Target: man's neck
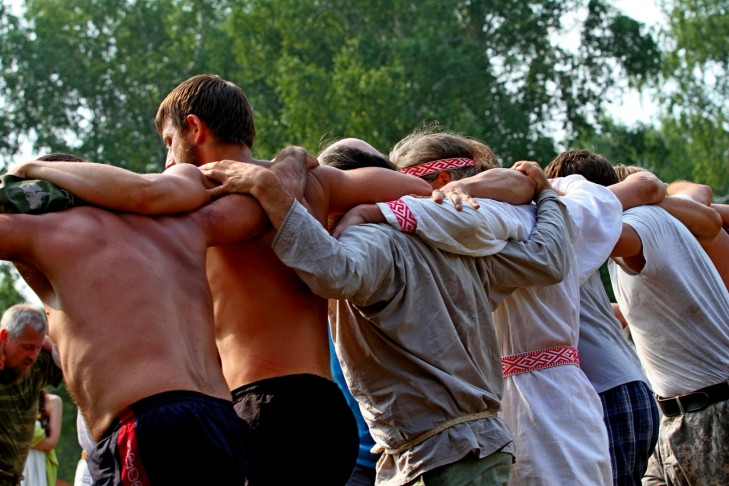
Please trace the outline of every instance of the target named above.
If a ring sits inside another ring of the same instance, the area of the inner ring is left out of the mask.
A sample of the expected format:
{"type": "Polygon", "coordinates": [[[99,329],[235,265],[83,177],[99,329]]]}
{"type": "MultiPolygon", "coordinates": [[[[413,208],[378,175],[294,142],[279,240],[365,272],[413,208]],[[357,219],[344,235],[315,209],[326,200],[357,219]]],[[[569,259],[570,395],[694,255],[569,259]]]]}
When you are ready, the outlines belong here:
{"type": "Polygon", "coordinates": [[[200,165],[211,162],[214,162],[224,160],[231,160],[243,162],[257,162],[253,159],[251,150],[248,146],[231,144],[217,144],[201,149],[200,155],[200,165]]]}

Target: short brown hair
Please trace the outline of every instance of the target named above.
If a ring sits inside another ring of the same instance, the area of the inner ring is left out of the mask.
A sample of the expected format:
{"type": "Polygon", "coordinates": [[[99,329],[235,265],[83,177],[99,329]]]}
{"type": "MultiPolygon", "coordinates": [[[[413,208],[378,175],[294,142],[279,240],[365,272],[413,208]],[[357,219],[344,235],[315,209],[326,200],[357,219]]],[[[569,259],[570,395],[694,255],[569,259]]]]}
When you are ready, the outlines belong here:
{"type": "Polygon", "coordinates": [[[75,162],[86,162],[86,160],[73,154],[59,152],[55,152],[38,157],[38,161],[52,161],[75,162]]]}
{"type": "Polygon", "coordinates": [[[413,132],[397,143],[390,152],[390,159],[398,169],[419,165],[424,163],[447,158],[462,157],[471,158],[477,166],[448,170],[453,179],[464,178],[492,168],[499,167],[498,161],[493,151],[484,143],[476,139],[448,131],[435,132],[427,127],[413,132]]]}
{"type": "Polygon", "coordinates": [[[194,76],[179,84],[161,103],[155,118],[155,125],[161,135],[165,120],[170,120],[175,128],[184,130],[188,127],[187,116],[193,114],[200,118],[208,127],[220,142],[246,145],[252,149],[255,133],[255,129],[252,108],[242,90],[235,84],[211,73],[194,76]]]}
{"type": "Polygon", "coordinates": [[[618,177],[619,181],[625,180],[628,176],[641,171],[648,171],[645,168],[633,165],[615,164],[614,169],[618,177]]]}
{"type": "Polygon", "coordinates": [[[586,179],[591,182],[605,186],[608,186],[619,182],[617,175],[613,167],[609,161],[605,156],[586,150],[570,150],[562,153],[555,157],[545,169],[545,173],[548,178],[565,177],[569,175],[576,174],[582,175],[586,179]]]}

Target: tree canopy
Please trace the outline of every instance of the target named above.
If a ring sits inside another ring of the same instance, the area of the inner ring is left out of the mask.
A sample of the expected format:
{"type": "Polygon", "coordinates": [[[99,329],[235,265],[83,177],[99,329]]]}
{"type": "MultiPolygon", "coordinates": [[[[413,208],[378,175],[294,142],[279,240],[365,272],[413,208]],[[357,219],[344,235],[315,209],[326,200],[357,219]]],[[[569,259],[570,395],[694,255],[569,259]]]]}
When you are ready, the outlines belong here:
{"type": "Polygon", "coordinates": [[[10,264],[6,262],[0,262],[0,313],[4,312],[5,310],[13,305],[26,301],[14,286],[14,282],[16,279],[15,273],[14,273],[10,264]]]}
{"type": "Polygon", "coordinates": [[[384,151],[417,126],[430,122],[486,140],[507,165],[524,158],[548,162],[557,151],[556,142],[583,132],[598,123],[606,96],[618,85],[619,73],[637,82],[658,72],[660,55],[655,41],[639,23],[619,13],[604,0],[468,0],[464,1],[282,0],[27,0],[24,15],[12,16],[4,3],[0,28],[0,91],[5,115],[0,125],[0,153],[8,157],[18,152],[18,135],[35,135],[35,151],[70,151],[87,158],[143,171],[162,169],[165,151],[151,123],[159,103],[175,85],[192,75],[211,71],[240,85],[253,105],[259,135],[254,148],[257,157],[270,157],[286,144],[299,144],[315,152],[325,141],[349,135],[363,138],[384,151]],[[582,32],[576,46],[563,46],[561,40],[571,32],[582,32]]]}
{"type": "Polygon", "coordinates": [[[594,148],[606,154],[612,161],[643,166],[654,171],[664,180],[686,179],[711,186],[717,201],[729,202],[729,123],[727,109],[729,103],[729,0],[663,0],[661,4],[665,12],[666,26],[659,34],[658,42],[662,55],[659,72],[645,79],[643,85],[648,86],[654,94],[654,100],[660,105],[657,125],[641,123],[631,127],[608,119],[602,121],[597,132],[583,133],[574,144],[580,148],[594,148]]]}

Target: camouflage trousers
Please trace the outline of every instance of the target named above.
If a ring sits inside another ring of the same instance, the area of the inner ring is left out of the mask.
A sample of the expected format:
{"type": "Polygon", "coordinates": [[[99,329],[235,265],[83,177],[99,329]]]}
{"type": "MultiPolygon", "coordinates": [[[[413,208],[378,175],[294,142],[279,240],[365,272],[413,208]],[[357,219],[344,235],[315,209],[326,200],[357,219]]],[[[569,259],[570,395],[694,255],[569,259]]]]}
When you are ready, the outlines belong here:
{"type": "Polygon", "coordinates": [[[671,417],[662,417],[661,422],[658,443],[650,460],[642,482],[643,486],[674,485],[708,486],[713,485],[729,485],[729,400],[710,405],[702,410],[671,417]]]}

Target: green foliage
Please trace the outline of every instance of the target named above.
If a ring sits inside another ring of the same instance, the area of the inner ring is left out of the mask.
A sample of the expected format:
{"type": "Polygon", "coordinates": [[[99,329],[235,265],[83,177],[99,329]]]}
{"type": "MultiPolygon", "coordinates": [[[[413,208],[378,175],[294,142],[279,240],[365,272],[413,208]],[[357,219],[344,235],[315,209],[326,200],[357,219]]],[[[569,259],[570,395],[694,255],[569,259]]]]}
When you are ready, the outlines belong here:
{"type": "MultiPolygon", "coordinates": [[[[153,119],[159,102],[179,81],[199,72],[219,70],[225,66],[226,39],[219,26],[222,20],[220,2],[210,1],[180,2],[172,0],[150,1],[98,0],[35,0],[26,2],[27,12],[24,20],[6,16],[0,24],[2,83],[3,93],[9,105],[7,124],[16,132],[37,134],[36,151],[48,150],[72,152],[91,160],[105,161],[136,170],[158,170],[162,168],[165,150],[154,129],[153,119]]],[[[0,147],[11,155],[17,146],[0,147]]]]}
{"type": "Polygon", "coordinates": [[[77,407],[67,391],[65,384],[63,382],[57,387],[48,387],[47,391],[60,396],[63,402],[63,410],[61,430],[61,435],[58,443],[55,449],[59,462],[58,478],[73,484],[77,463],[81,456],[81,448],[78,442],[76,426],[77,407]]]}
{"type": "Polygon", "coordinates": [[[673,0],[668,6],[669,28],[666,34],[670,53],[664,63],[660,83],[671,88],[665,91],[660,99],[663,103],[662,134],[671,146],[682,145],[683,149],[671,154],[675,165],[682,164],[690,167],[688,178],[712,186],[716,195],[729,196],[729,124],[727,108],[729,99],[729,0],[673,0]]]}
{"type": "Polygon", "coordinates": [[[63,151],[141,171],[161,169],[165,151],[151,124],[158,104],[175,85],[195,73],[214,72],[241,85],[254,106],[259,136],[255,146],[257,157],[272,157],[283,145],[296,143],[316,152],[325,141],[344,136],[363,137],[384,151],[420,124],[430,122],[486,140],[505,162],[524,158],[547,161],[555,154],[555,129],[573,134],[592,126],[600,114],[605,95],[615,84],[617,69],[638,79],[652,71],[653,40],[633,21],[617,14],[604,0],[548,0],[392,1],[192,0],[29,0],[23,19],[7,15],[0,21],[2,90],[8,116],[0,123],[1,154],[12,155],[18,150],[13,134],[37,134],[36,151],[63,151]],[[565,14],[588,7],[582,45],[576,51],[556,45],[554,36],[570,28],[562,25],[565,14]]]}
{"type": "Polygon", "coordinates": [[[0,312],[2,312],[13,305],[24,302],[25,300],[19,292],[15,289],[14,284],[16,278],[16,273],[13,272],[13,268],[11,264],[6,262],[0,262],[0,312]]]}
{"type": "Polygon", "coordinates": [[[572,147],[576,149],[587,149],[603,154],[612,162],[639,166],[650,170],[663,180],[669,182],[684,179],[711,186],[716,198],[729,194],[729,165],[721,154],[725,153],[729,154],[729,134],[704,119],[695,119],[690,122],[684,118],[676,120],[665,116],[660,127],[656,127],[640,123],[633,127],[628,127],[608,119],[602,120],[600,132],[576,140],[572,147]]]}
{"type": "Polygon", "coordinates": [[[600,112],[603,93],[614,84],[614,66],[617,61],[639,75],[642,67],[631,61],[638,53],[619,53],[629,61],[618,60],[613,40],[618,35],[634,40],[621,44],[627,48],[644,49],[647,41],[653,49],[653,40],[635,31],[632,37],[612,26],[623,19],[601,2],[590,2],[602,6],[589,17],[606,25],[604,29],[593,29],[588,41],[577,54],[553,44],[553,34],[562,30],[561,20],[565,13],[580,6],[584,2],[530,1],[473,1],[469,2],[411,1],[374,2],[370,0],[305,2],[260,0],[242,3],[247,7],[234,10],[231,22],[249,35],[236,37],[233,50],[246,77],[246,89],[256,105],[256,118],[267,152],[272,152],[285,143],[297,143],[313,149],[330,139],[348,136],[362,137],[384,150],[420,124],[436,121],[444,127],[485,139],[506,162],[524,158],[549,160],[555,153],[554,138],[550,136],[555,118],[565,120],[564,129],[573,130],[575,124],[584,124],[600,112]],[[575,75],[585,59],[590,59],[590,67],[575,75]]]}
{"type": "Polygon", "coordinates": [[[610,300],[610,302],[616,302],[616,300],[612,286],[609,273],[607,262],[599,268],[600,275],[603,285],[610,300]]]}

